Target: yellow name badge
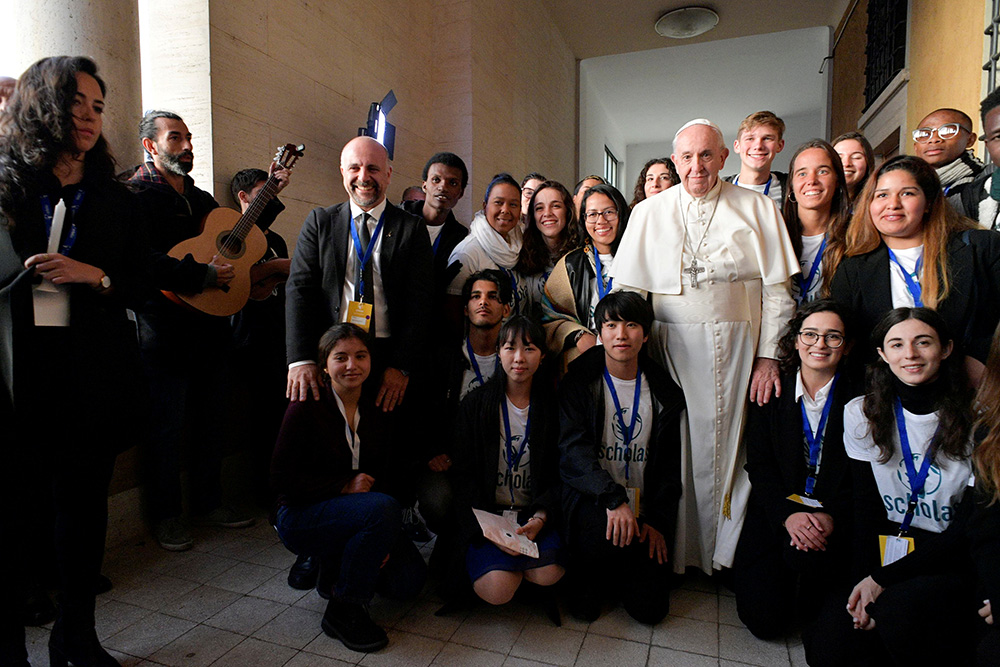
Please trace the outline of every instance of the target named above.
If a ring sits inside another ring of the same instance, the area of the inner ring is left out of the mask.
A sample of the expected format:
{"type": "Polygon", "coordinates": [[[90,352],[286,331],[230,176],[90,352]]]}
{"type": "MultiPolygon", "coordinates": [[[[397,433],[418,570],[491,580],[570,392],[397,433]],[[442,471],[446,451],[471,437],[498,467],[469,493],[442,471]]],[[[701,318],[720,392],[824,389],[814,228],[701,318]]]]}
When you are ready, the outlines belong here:
{"type": "Polygon", "coordinates": [[[786,498],[793,502],[812,508],[822,508],[823,506],[821,502],[815,499],[800,496],[799,494],[792,494],[786,498]]]}
{"type": "Polygon", "coordinates": [[[636,487],[627,487],[626,490],[629,506],[632,511],[634,516],[638,517],[640,512],[640,490],[636,487]]]}
{"type": "Polygon", "coordinates": [[[899,560],[915,549],[915,543],[913,537],[902,537],[887,535],[880,535],[879,538],[883,566],[888,565],[899,560]]]}
{"type": "Polygon", "coordinates": [[[365,332],[369,331],[373,310],[373,305],[368,303],[354,301],[350,301],[347,312],[347,322],[361,327],[365,332]]]}

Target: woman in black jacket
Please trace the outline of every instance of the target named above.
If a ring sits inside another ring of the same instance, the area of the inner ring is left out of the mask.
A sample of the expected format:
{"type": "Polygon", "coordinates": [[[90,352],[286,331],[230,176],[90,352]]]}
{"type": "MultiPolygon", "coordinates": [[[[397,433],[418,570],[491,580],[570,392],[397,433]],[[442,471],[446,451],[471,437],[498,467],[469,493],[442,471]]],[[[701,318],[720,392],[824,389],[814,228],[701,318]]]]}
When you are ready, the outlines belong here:
{"type": "Polygon", "coordinates": [[[843,444],[843,408],[854,395],[849,377],[840,370],[853,342],[848,309],[828,298],[806,303],[795,313],[779,343],[783,386],[789,389],[763,407],[751,403],[744,438],[747,454],[746,468],[752,485],[747,514],[735,555],[733,579],[739,618],[755,636],[766,640],[782,636],[792,622],[803,622],[803,640],[809,665],[838,665],[851,663],[852,635],[851,619],[843,613],[843,596],[850,587],[851,493],[848,463],[843,444]]]}
{"type": "Polygon", "coordinates": [[[24,549],[31,507],[26,501],[39,487],[51,484],[55,514],[54,543],[59,612],[49,640],[51,665],[118,666],[118,662],[100,646],[94,627],[95,585],[103,556],[107,521],[107,493],[116,455],[132,444],[140,428],[144,393],[140,375],[135,330],[125,310],[140,303],[148,282],[145,269],[148,251],[134,198],[114,180],[114,162],[102,133],[105,86],[91,60],[64,56],[39,60],[22,75],[15,93],[0,119],[0,368],[6,385],[0,399],[0,420],[6,432],[0,493],[9,517],[1,567],[9,575],[0,610],[0,664],[27,665],[23,631],[15,606],[24,584],[17,561],[24,549]]]}
{"type": "Polygon", "coordinates": [[[524,316],[515,316],[502,326],[498,341],[501,369],[484,385],[470,393],[461,403],[456,424],[454,456],[455,505],[459,523],[459,557],[477,595],[492,605],[504,604],[512,598],[523,580],[542,586],[555,584],[564,575],[558,533],[558,467],[556,413],[547,384],[535,377],[544,354],[544,335],[539,326],[524,316]],[[517,533],[538,544],[539,557],[534,559],[494,544],[484,538],[472,509],[507,515],[518,523],[517,533]]]}
{"type": "MultiPolygon", "coordinates": [[[[977,229],[972,221],[958,215],[946,202],[935,170],[918,157],[899,156],[886,161],[875,172],[856,201],[855,212],[847,232],[847,251],[831,281],[830,296],[853,309],[858,321],[858,340],[867,341],[872,330],[885,314],[897,307],[927,307],[936,310],[944,319],[955,338],[956,351],[975,382],[982,372],[992,334],[1000,319],[1000,233],[977,229]]],[[[852,366],[859,377],[864,362],[875,360],[873,347],[853,356],[852,366]]]]}

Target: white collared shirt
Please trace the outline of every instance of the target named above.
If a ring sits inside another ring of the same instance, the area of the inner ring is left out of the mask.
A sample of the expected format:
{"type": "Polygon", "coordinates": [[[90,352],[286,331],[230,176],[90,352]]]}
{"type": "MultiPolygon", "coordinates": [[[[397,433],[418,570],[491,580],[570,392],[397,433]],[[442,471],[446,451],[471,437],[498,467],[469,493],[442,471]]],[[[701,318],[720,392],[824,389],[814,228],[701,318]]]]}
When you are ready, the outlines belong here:
{"type": "MultiPolygon", "coordinates": [[[[795,399],[796,403],[801,402],[805,409],[807,418],[814,435],[821,438],[825,435],[817,431],[825,404],[833,384],[833,378],[816,392],[815,398],[811,398],[805,389],[800,370],[796,375],[795,399]]],[[[803,436],[805,458],[808,464],[809,456],[809,450],[808,443],[803,436]]],[[[822,446],[817,459],[817,475],[822,459],[822,446]]]]}
{"type": "MultiPolygon", "coordinates": [[[[376,241],[372,257],[374,290],[373,301],[376,330],[375,334],[376,338],[385,338],[391,336],[391,331],[382,279],[381,254],[382,243],[385,232],[384,228],[376,241]]],[[[355,276],[358,259],[352,235],[348,231],[348,251],[344,277],[344,287],[340,294],[341,322],[347,322],[349,302],[355,299],[355,276]]],[[[372,236],[380,218],[386,209],[387,203],[385,199],[368,212],[368,229],[372,236]]],[[[351,219],[349,224],[354,225],[358,216],[365,212],[353,200],[350,201],[351,219]]]]}

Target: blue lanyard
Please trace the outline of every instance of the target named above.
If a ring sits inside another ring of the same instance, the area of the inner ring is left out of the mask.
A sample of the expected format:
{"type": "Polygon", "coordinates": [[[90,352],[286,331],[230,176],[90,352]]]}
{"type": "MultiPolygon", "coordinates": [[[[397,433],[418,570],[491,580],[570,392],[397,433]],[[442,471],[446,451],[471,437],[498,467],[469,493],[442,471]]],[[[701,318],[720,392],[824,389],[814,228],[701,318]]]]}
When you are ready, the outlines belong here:
{"type": "Polygon", "coordinates": [[[510,269],[500,267],[509,278],[511,282],[513,296],[514,298],[514,305],[513,314],[520,314],[519,303],[520,305],[520,298],[518,292],[518,288],[516,274],[510,269]]]}
{"type": "MultiPolygon", "coordinates": [[[[59,253],[67,257],[75,243],[77,235],[77,227],[75,219],[84,197],[84,188],[78,188],[70,206],[70,226],[66,236],[65,242],[60,245],[59,253]]],[[[48,238],[51,234],[54,215],[54,211],[48,195],[41,195],[41,205],[46,227],[46,235],[48,238]]]]}
{"type": "Polygon", "coordinates": [[[439,248],[441,241],[443,235],[444,229],[442,229],[435,240],[432,247],[432,253],[435,257],[439,248]]]}
{"type": "Polygon", "coordinates": [[[907,434],[902,407],[900,399],[896,397],[894,405],[896,423],[900,438],[901,448],[911,492],[908,507],[900,526],[900,535],[906,534],[916,511],[918,499],[923,492],[932,461],[932,452],[933,438],[926,451],[919,472],[915,467],[907,434]]]}
{"type": "Polygon", "coordinates": [[[629,465],[631,458],[631,452],[630,445],[634,435],[640,404],[641,382],[641,371],[637,372],[630,425],[626,428],[619,399],[609,372],[605,367],[604,372],[604,378],[613,400],[618,420],[622,431],[623,443],[625,450],[625,473],[626,481],[629,481],[629,465]]]}
{"type": "Polygon", "coordinates": [[[910,274],[901,264],[896,256],[891,249],[888,249],[890,260],[898,266],[903,275],[906,287],[913,299],[916,307],[923,307],[922,294],[922,289],[920,283],[913,278],[921,273],[923,258],[922,253],[915,266],[915,270],[914,274],[910,274]]]}
{"type": "MultiPolygon", "coordinates": [[[[485,381],[480,369],[469,338],[467,335],[466,344],[470,364],[481,387],[485,381]]],[[[494,369],[494,373],[496,372],[496,368],[499,364],[498,354],[495,359],[494,369]]]]}
{"type": "Polygon", "coordinates": [[[800,401],[804,436],[809,447],[808,474],[806,481],[805,494],[811,496],[815,487],[819,464],[819,460],[825,435],[826,424],[832,407],[836,386],[840,376],[838,371],[834,377],[822,411],[821,417],[814,435],[809,422],[804,400],[800,401]]]}
{"type": "Polygon", "coordinates": [[[372,255],[383,226],[385,211],[383,210],[372,236],[366,249],[362,251],[362,245],[355,225],[352,220],[349,226],[352,238],[360,265],[360,275],[358,289],[359,298],[363,300],[365,288],[363,276],[365,267],[372,255]]]}
{"type": "Polygon", "coordinates": [[[596,271],[597,285],[599,300],[602,299],[611,291],[613,283],[613,278],[609,277],[607,284],[604,285],[602,263],[599,254],[595,246],[594,251],[594,258],[596,271]]]}
{"type": "Polygon", "coordinates": [[[505,453],[504,457],[507,467],[507,477],[509,486],[512,508],[514,504],[514,492],[512,471],[517,471],[521,460],[528,444],[530,429],[530,405],[523,438],[519,449],[515,457],[515,455],[512,444],[512,435],[510,427],[509,414],[507,406],[507,399],[505,394],[501,401],[501,405],[504,423],[505,435],[505,453]]]}
{"type": "MultiPolygon", "coordinates": [[[[765,184],[765,188],[763,192],[764,196],[768,196],[769,192],[772,182],[773,178],[773,174],[770,174],[767,183],[765,184]]],[[[739,185],[738,174],[734,179],[733,185],[739,185]]]]}
{"type": "Polygon", "coordinates": [[[809,272],[808,276],[804,281],[800,273],[799,278],[800,293],[798,300],[801,305],[807,300],[808,294],[811,290],[824,254],[827,238],[824,236],[822,240],[809,272]]]}

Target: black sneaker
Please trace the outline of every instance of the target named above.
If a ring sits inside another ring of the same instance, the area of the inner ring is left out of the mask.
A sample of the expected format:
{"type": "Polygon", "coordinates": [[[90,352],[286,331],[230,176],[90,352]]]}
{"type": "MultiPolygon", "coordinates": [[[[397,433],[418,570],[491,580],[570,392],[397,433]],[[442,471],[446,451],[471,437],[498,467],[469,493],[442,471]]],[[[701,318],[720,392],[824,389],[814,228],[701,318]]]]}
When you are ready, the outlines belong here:
{"type": "Polygon", "coordinates": [[[411,541],[421,543],[430,542],[431,536],[423,522],[417,513],[413,508],[405,508],[402,515],[403,521],[403,530],[405,534],[411,541]]]}
{"type": "Polygon", "coordinates": [[[313,588],[316,584],[319,573],[319,561],[315,557],[299,555],[289,571],[287,581],[289,586],[298,590],[308,590],[313,588]]]}
{"type": "Polygon", "coordinates": [[[337,638],[350,650],[361,652],[372,652],[384,648],[388,643],[388,638],[386,634],[378,625],[373,622],[364,606],[360,604],[348,602],[338,598],[332,598],[328,604],[321,623],[324,633],[331,637],[337,638]]]}

